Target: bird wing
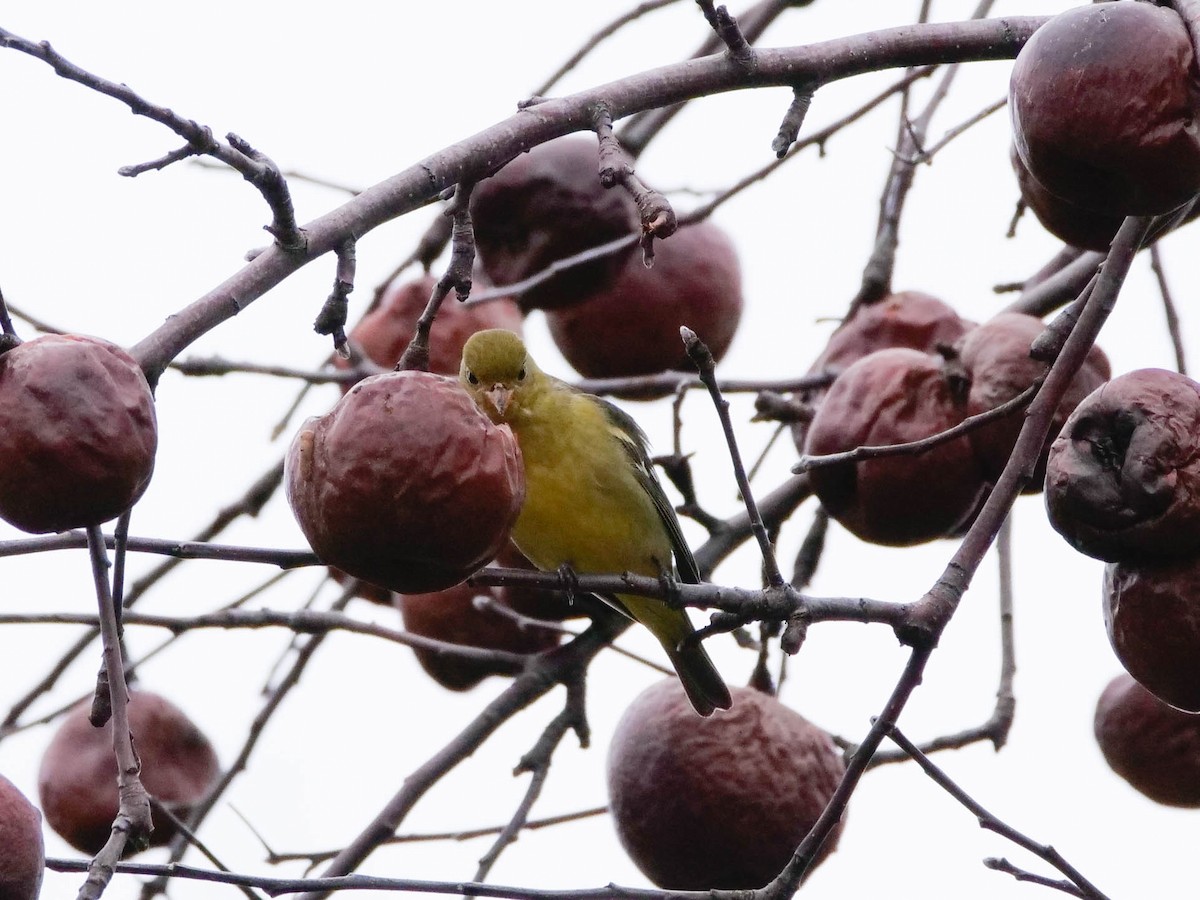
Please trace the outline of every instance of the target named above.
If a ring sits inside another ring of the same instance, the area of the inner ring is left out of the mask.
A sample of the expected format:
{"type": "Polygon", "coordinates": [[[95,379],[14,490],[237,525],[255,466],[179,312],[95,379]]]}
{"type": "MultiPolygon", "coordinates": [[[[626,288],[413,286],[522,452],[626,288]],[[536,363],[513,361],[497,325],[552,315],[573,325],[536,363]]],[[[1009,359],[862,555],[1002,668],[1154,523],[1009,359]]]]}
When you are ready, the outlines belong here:
{"type": "Polygon", "coordinates": [[[604,413],[612,432],[620,441],[630,460],[636,480],[650,498],[668,535],[674,556],[679,578],[685,583],[698,584],[702,581],[698,566],[684,537],[675,511],[656,476],[650,455],[648,438],[633,418],[615,405],[600,398],[593,398],[604,413]]]}

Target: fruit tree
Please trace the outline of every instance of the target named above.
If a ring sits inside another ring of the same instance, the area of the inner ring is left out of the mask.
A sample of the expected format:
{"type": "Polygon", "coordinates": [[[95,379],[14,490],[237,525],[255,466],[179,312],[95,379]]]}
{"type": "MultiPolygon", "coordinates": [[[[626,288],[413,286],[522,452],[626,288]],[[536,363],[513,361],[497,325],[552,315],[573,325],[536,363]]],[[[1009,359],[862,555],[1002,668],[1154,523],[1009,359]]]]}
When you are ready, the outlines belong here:
{"type": "Polygon", "coordinates": [[[2,263],[0,280],[0,900],[51,897],[373,896],[666,897],[693,890],[741,900],[868,895],[1115,898],[1194,893],[1200,687],[1200,386],[1186,371],[1200,349],[1192,219],[1200,191],[1198,1],[835,0],[652,0],[636,3],[241,4],[220,0],[164,18],[158,5],[136,0],[119,10],[16,2],[0,14],[2,263]],[[701,577],[536,570],[508,538],[527,491],[517,430],[488,418],[464,388],[457,358],[473,331],[518,331],[542,370],[611,403],[648,435],[657,474],[701,577]],[[604,601],[615,593],[685,608],[733,697],[733,709],[695,716],[655,636],[604,601]]]}

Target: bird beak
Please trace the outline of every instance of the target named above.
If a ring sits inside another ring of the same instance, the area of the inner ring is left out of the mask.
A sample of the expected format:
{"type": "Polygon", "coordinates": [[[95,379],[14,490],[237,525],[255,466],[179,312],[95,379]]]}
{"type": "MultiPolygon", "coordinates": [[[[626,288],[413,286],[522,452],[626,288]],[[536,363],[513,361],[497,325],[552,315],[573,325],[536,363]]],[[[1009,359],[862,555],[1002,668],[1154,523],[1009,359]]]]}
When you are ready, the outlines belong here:
{"type": "Polygon", "coordinates": [[[501,383],[496,383],[484,393],[492,407],[496,410],[498,415],[503,416],[512,399],[513,393],[513,389],[501,383]]]}

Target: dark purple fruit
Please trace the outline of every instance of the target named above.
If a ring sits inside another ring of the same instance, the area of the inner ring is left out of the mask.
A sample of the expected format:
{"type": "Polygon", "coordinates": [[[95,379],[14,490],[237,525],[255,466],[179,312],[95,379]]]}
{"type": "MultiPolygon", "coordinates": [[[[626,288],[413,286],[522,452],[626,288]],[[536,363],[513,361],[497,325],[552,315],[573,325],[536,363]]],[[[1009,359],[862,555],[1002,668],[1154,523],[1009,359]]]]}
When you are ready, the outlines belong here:
{"type": "Polygon", "coordinates": [[[1049,454],[1046,476],[1046,505],[1051,525],[1082,553],[1108,561],[1131,561],[1193,556],[1200,552],[1200,384],[1178,373],[1160,369],[1140,369],[1121,375],[1087,397],[1069,417],[1049,454]]]}
{"type": "MultiPolygon", "coordinates": [[[[962,435],[919,453],[908,453],[812,468],[809,473],[815,493],[832,516],[863,541],[894,546],[913,545],[949,535],[973,515],[986,481],[968,436],[962,435]]],[[[967,411],[966,385],[961,376],[940,357],[907,348],[891,348],[872,353],[850,366],[834,381],[809,425],[805,453],[816,456],[839,453],[861,446],[886,446],[923,440],[961,423],[967,411]]]]}
{"type": "Polygon", "coordinates": [[[37,900],[44,872],[44,847],[40,813],[7,778],[0,776],[0,900],[37,900]]]}
{"type": "Polygon", "coordinates": [[[1013,145],[1010,154],[1010,160],[1016,175],[1021,196],[1027,206],[1047,231],[1070,246],[1104,252],[1108,250],[1124,217],[1116,214],[1099,212],[1074,205],[1050,192],[1032,177],[1013,145]]]}
{"type": "MultiPolygon", "coordinates": [[[[38,781],[40,801],[48,825],[73,847],[84,853],[95,854],[106,844],[118,809],[117,765],[113,748],[112,721],[98,729],[89,722],[90,705],[84,702],[68,712],[43,755],[38,781]]],[[[186,821],[191,805],[205,796],[220,774],[219,763],[209,741],[180,709],[160,695],[132,689],[128,706],[129,726],[141,764],[141,781],[152,798],[186,821]]],[[[150,836],[150,846],[165,846],[177,832],[169,820],[153,816],[154,829],[150,836]]]]}
{"type": "Polygon", "coordinates": [[[356,384],[327,415],[307,421],[293,441],[287,459],[285,481],[291,506],[304,535],[323,562],[359,579],[402,593],[420,593],[450,588],[489,562],[505,544],[524,498],[524,475],[517,441],[507,426],[494,425],[455,380],[426,372],[402,371],[372,376],[356,384]]]}
{"type": "MultiPolygon", "coordinates": [[[[495,284],[505,286],[537,274],[561,259],[641,231],[639,214],[631,195],[619,186],[608,190],[600,184],[598,145],[594,139],[570,135],[538,146],[510,161],[494,175],[476,184],[470,205],[476,243],[483,269],[495,284]]],[[[620,251],[563,271],[519,296],[522,308],[556,308],[580,302],[613,281],[636,250],[635,243],[620,251]]]]}
{"type": "MultiPolygon", "coordinates": [[[[658,887],[674,890],[744,889],[762,887],[781,871],[825,807],[845,772],[844,762],[828,734],[770,696],[746,687],[732,687],[733,705],[706,718],[697,716],[677,679],[655,683],[634,700],[618,724],[609,749],[607,773],[610,809],[620,842],[640,870],[658,887]]],[[[843,823],[838,823],[820,848],[814,867],[836,849],[843,823]]]]}
{"type": "Polygon", "coordinates": [[[1095,739],[1111,769],[1144,795],[1161,804],[1180,807],[1200,807],[1200,715],[1184,712],[1164,703],[1127,674],[1123,673],[1112,679],[1098,699],[1094,722],[1095,739]]]}
{"type": "MultiPolygon", "coordinates": [[[[480,596],[501,604],[498,588],[474,588],[464,583],[439,592],[420,594],[394,595],[406,629],[414,634],[448,643],[521,654],[533,654],[556,647],[562,638],[559,632],[534,626],[523,627],[502,612],[476,605],[475,599],[480,596]]],[[[424,648],[413,648],[422,669],[442,686],[455,691],[469,690],[490,675],[517,675],[523,667],[518,664],[476,661],[424,648]]]]}
{"type": "Polygon", "coordinates": [[[1078,207],[1117,217],[1168,213],[1200,192],[1200,123],[1197,118],[1200,84],[1188,32],[1179,16],[1169,8],[1129,0],[1080,6],[1057,15],[1036,31],[1015,59],[1010,80],[1009,107],[1017,152],[1033,178],[1052,194],[1078,207]]]}
{"type": "MultiPolygon", "coordinates": [[[[1045,325],[1039,318],[1019,313],[1002,313],[967,332],[957,348],[971,382],[968,398],[968,414],[973,416],[986,412],[1018,396],[1049,372],[1049,364],[1030,356],[1031,345],[1045,330],[1045,325]]],[[[1093,346],[1069,386],[1056,412],[1032,477],[1025,489],[1027,494],[1042,491],[1047,457],[1052,443],[1066,419],[1082,400],[1111,377],[1111,368],[1103,351],[1093,346]]],[[[970,440],[988,478],[994,482],[1007,464],[1025,419],[1026,407],[970,432],[970,440]]]]}
{"type": "Polygon", "coordinates": [[[0,517],[26,532],[41,533],[98,525],[123,513],[142,495],[151,478],[158,443],[153,398],[141,368],[123,349],[98,338],[75,335],[45,335],[21,344],[0,356],[0,517]]]}
{"type": "Polygon", "coordinates": [[[1111,563],[1105,568],[1104,589],[1104,617],[1109,637],[1117,656],[1127,672],[1164,702],[1188,712],[1200,712],[1200,555],[1150,564],[1111,563]]]}
{"type": "Polygon", "coordinates": [[[670,238],[657,243],[654,264],[648,269],[637,255],[629,257],[616,280],[581,303],[547,312],[547,320],[552,338],[569,363],[584,377],[605,378],[645,375],[670,370],[693,370],[680,336],[680,325],[691,327],[719,361],[733,340],[743,307],[740,266],[732,243],[723,231],[710,221],[679,229],[670,238]]]}
{"type": "MultiPolygon", "coordinates": [[[[390,369],[396,365],[413,336],[417,322],[428,303],[437,281],[431,274],[417,279],[390,285],[375,308],[366,313],[349,333],[349,337],[372,362],[390,369]]],[[[519,335],[522,331],[523,317],[517,304],[507,297],[476,304],[460,303],[452,293],[443,300],[429,333],[429,371],[448,376],[457,376],[463,344],[476,331],[494,328],[505,328],[519,335]]],[[[344,368],[349,364],[337,356],[334,364],[344,368]]],[[[485,289],[487,284],[476,281],[474,291],[485,289]]]]}

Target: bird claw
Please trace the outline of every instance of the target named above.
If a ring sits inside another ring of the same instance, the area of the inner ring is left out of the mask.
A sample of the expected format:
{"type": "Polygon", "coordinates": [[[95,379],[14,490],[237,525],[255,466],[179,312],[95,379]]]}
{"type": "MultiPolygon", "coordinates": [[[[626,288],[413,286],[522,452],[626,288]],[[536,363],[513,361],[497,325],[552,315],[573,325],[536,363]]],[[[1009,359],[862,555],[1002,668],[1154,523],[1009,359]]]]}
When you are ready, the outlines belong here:
{"type": "Polygon", "coordinates": [[[579,592],[579,586],[578,575],[569,563],[563,563],[557,567],[556,572],[562,589],[565,593],[567,601],[569,605],[574,605],[579,592]]]}
{"type": "Polygon", "coordinates": [[[659,582],[663,591],[662,601],[671,609],[683,609],[682,593],[680,589],[680,583],[673,573],[664,570],[659,576],[659,582]]]}

